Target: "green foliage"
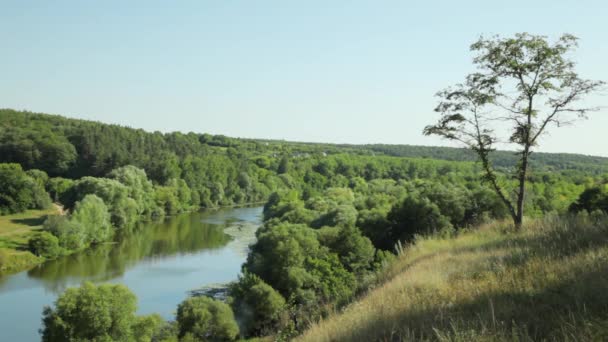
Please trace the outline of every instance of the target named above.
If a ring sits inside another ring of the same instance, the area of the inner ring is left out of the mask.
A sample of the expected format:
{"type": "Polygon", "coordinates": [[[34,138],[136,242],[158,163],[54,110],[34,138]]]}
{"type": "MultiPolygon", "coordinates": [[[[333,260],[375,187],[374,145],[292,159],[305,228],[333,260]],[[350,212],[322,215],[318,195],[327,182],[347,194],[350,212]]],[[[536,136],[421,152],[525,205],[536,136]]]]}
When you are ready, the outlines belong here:
{"type": "Polygon", "coordinates": [[[46,258],[54,258],[62,254],[62,250],[59,244],[58,238],[50,233],[43,231],[30,239],[28,243],[29,249],[34,255],[40,256],[46,258]]]}
{"type": "Polygon", "coordinates": [[[441,116],[437,123],[424,129],[424,135],[437,135],[446,139],[455,141],[475,152],[482,166],[483,172],[482,180],[489,184],[506,206],[516,227],[522,227],[526,197],[530,156],[549,127],[559,127],[562,123],[584,118],[587,112],[600,109],[583,106],[577,103],[588,95],[600,91],[606,82],[580,78],[569,55],[577,46],[577,37],[566,33],[551,43],[546,36],[518,33],[511,37],[481,38],[470,46],[475,55],[473,62],[477,70],[466,77],[466,81],[438,93],[440,102],[435,109],[441,116]],[[491,160],[497,141],[507,142],[517,149],[517,161],[508,176],[516,180],[517,186],[511,189],[506,187],[491,160]],[[507,125],[508,130],[496,129],[507,125]]]}
{"type": "Polygon", "coordinates": [[[142,329],[142,324],[148,326],[150,322],[143,322],[135,317],[136,305],[136,297],[123,285],[104,284],[97,286],[90,283],[84,283],[81,287],[68,289],[55,301],[55,308],[46,307],[43,312],[43,318],[42,341],[46,342],[81,341],[133,341],[133,327],[137,326],[138,331],[145,331],[150,329],[142,329]]]}
{"type": "Polygon", "coordinates": [[[98,243],[106,241],[110,239],[112,235],[112,229],[110,221],[110,215],[106,206],[102,199],[94,195],[87,195],[79,202],[77,202],[69,221],[79,226],[79,230],[83,232],[86,243],[98,243]]]}
{"type": "Polygon", "coordinates": [[[166,324],[160,315],[156,314],[150,314],[152,315],[140,316],[135,317],[133,322],[131,326],[132,331],[132,335],[135,342],[141,342],[162,341],[166,340],[161,338],[160,333],[166,324]]]}
{"type": "Polygon", "coordinates": [[[77,202],[72,214],[69,217],[56,215],[48,217],[44,224],[44,229],[58,238],[59,245],[68,250],[78,250],[88,246],[88,245],[108,241],[112,236],[113,232],[110,220],[110,215],[107,208],[102,199],[94,195],[86,195],[81,201],[77,202]]]}
{"type": "Polygon", "coordinates": [[[59,177],[54,177],[56,178],[51,178],[47,181],[46,185],[46,189],[51,197],[55,202],[59,202],[66,192],[72,187],[74,182],[73,180],[59,177]]]}
{"type": "Polygon", "coordinates": [[[106,178],[84,177],[75,182],[71,188],[62,196],[61,201],[68,209],[73,209],[77,201],[81,201],[86,195],[93,194],[101,198],[108,207],[111,214],[112,224],[118,227],[123,227],[133,220],[128,216],[132,210],[128,202],[128,195],[129,191],[128,187],[115,180],[106,178]]]}
{"type": "Polygon", "coordinates": [[[179,336],[182,341],[232,341],[236,339],[239,333],[239,329],[230,306],[222,302],[206,297],[193,297],[185,300],[178,307],[176,320],[177,320],[179,336]]]}
{"type": "Polygon", "coordinates": [[[374,259],[375,249],[370,239],[362,235],[361,231],[352,225],[341,227],[335,240],[331,241],[329,245],[330,249],[337,254],[342,264],[348,271],[358,275],[362,274],[369,269],[374,259]]]}
{"type": "Polygon", "coordinates": [[[74,163],[76,159],[76,151],[74,147],[62,133],[55,131],[48,124],[41,122],[28,122],[24,125],[6,125],[6,120],[11,118],[7,117],[15,112],[3,110],[0,116],[4,118],[0,124],[0,154],[2,157],[2,162],[17,163],[21,164],[24,168],[29,169],[35,168],[45,170],[54,175],[62,173],[68,170],[74,163]]]}
{"type": "Polygon", "coordinates": [[[156,206],[154,199],[154,188],[152,183],[148,178],[144,170],[131,165],[127,165],[113,170],[108,174],[108,178],[117,180],[128,188],[128,196],[134,200],[137,205],[137,214],[149,216],[155,210],[156,206]]]}
{"type": "Polygon", "coordinates": [[[596,211],[603,211],[604,213],[608,213],[608,184],[603,184],[605,185],[596,186],[588,189],[583,192],[579,197],[576,202],[572,203],[569,210],[573,212],[577,212],[585,210],[590,213],[596,211]]]}
{"type": "MultiPolygon", "coordinates": [[[[22,212],[28,209],[41,209],[48,208],[51,204],[50,198],[44,189],[44,185],[38,180],[34,179],[24,172],[19,164],[0,164],[0,215],[22,212]]],[[[31,174],[37,176],[41,174],[35,172],[31,174]]]]}
{"type": "Polygon", "coordinates": [[[452,227],[447,217],[442,214],[438,206],[432,202],[427,198],[421,198],[412,196],[408,196],[403,201],[392,208],[387,217],[390,224],[388,239],[382,242],[382,245],[387,246],[398,241],[411,241],[416,234],[428,234],[440,231],[452,227]]]}
{"type": "Polygon", "coordinates": [[[247,336],[263,335],[272,332],[278,325],[280,316],[286,308],[286,304],[285,300],[279,293],[257,276],[246,272],[244,275],[240,276],[237,282],[231,284],[229,291],[232,300],[231,304],[239,320],[241,327],[241,333],[247,336]]]}
{"type": "Polygon", "coordinates": [[[58,238],[59,245],[67,250],[78,250],[83,248],[86,246],[87,240],[86,232],[80,228],[78,224],[72,221],[67,216],[52,215],[46,219],[43,226],[45,231],[47,231],[58,238]]]}

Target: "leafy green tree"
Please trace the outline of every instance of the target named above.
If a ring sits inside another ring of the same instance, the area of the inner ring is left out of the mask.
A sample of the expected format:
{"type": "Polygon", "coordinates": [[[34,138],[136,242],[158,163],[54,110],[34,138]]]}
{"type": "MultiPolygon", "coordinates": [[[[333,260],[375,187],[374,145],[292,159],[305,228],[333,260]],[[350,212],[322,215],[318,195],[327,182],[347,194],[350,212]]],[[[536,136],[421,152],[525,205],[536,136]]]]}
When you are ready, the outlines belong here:
{"type": "Polygon", "coordinates": [[[130,290],[123,285],[106,284],[96,285],[87,282],[80,287],[67,289],[55,302],[54,308],[46,307],[43,311],[43,328],[41,329],[42,341],[46,342],[81,341],[134,341],[133,326],[138,323],[135,315],[136,309],[136,297],[130,290]]]}
{"type": "Polygon", "coordinates": [[[320,245],[314,230],[304,225],[281,223],[276,225],[265,225],[256,232],[258,240],[251,248],[245,267],[248,271],[257,275],[286,297],[302,286],[305,278],[311,278],[306,270],[304,263],[307,256],[317,256],[321,254],[320,245]]]}
{"type": "Polygon", "coordinates": [[[239,277],[238,281],[234,283],[230,286],[229,293],[232,299],[232,306],[241,323],[242,333],[248,336],[252,336],[271,332],[277,325],[281,314],[286,307],[285,299],[275,290],[256,275],[246,272],[245,274],[239,277]]]}
{"type": "Polygon", "coordinates": [[[62,250],[60,246],[58,238],[50,233],[43,231],[30,239],[28,243],[29,249],[33,254],[47,258],[54,258],[62,254],[62,250]]]}
{"type": "Polygon", "coordinates": [[[341,228],[335,240],[329,245],[330,249],[338,255],[341,262],[348,271],[360,275],[371,268],[371,265],[374,259],[375,251],[373,244],[368,238],[362,235],[360,230],[352,225],[348,225],[341,228]]]}
{"type": "Polygon", "coordinates": [[[179,164],[179,158],[173,153],[164,151],[159,154],[151,161],[147,170],[150,178],[154,180],[160,184],[164,184],[171,179],[178,178],[181,172],[179,164]]]}
{"type": "Polygon", "coordinates": [[[76,159],[77,154],[73,145],[68,141],[67,137],[58,132],[54,132],[49,126],[39,125],[32,127],[23,126],[19,125],[0,131],[0,154],[3,162],[11,162],[18,163],[28,169],[41,169],[55,175],[65,172],[72,166],[76,159]]]}
{"type": "Polygon", "coordinates": [[[115,179],[127,187],[128,191],[128,196],[136,202],[137,206],[137,213],[140,215],[149,215],[155,210],[154,189],[152,182],[148,178],[144,170],[131,165],[112,170],[108,176],[111,179],[115,179]]]}
{"type": "Polygon", "coordinates": [[[198,341],[233,341],[238,337],[239,329],[230,306],[222,302],[206,297],[193,297],[185,300],[178,306],[177,313],[177,318],[179,337],[198,341]]]}
{"type": "Polygon", "coordinates": [[[118,181],[113,179],[90,177],[83,177],[75,182],[71,188],[65,192],[61,199],[63,204],[69,209],[74,208],[76,202],[81,201],[86,195],[93,194],[101,198],[107,206],[111,216],[111,220],[113,225],[119,228],[127,227],[137,220],[137,205],[133,199],[129,198],[129,188],[118,181]]]}
{"type": "Polygon", "coordinates": [[[68,250],[77,250],[87,246],[87,234],[85,230],[81,229],[80,225],[72,221],[67,216],[53,215],[46,219],[43,225],[43,229],[48,232],[57,237],[60,246],[68,250]]]}
{"type": "Polygon", "coordinates": [[[41,209],[49,207],[51,204],[50,198],[44,189],[44,185],[30,177],[24,172],[19,164],[0,164],[0,214],[18,213],[30,209],[41,209]]]}
{"type": "Polygon", "coordinates": [[[578,212],[584,210],[590,213],[598,210],[603,212],[608,213],[608,184],[590,188],[585,190],[579,197],[576,202],[572,203],[569,209],[572,212],[578,212]]]}
{"type": "Polygon", "coordinates": [[[287,156],[283,156],[280,160],[279,165],[277,171],[278,174],[285,174],[289,172],[290,166],[289,160],[287,156]]]}
{"type": "Polygon", "coordinates": [[[81,201],[77,202],[74,210],[70,217],[71,222],[79,226],[81,231],[85,232],[85,238],[86,243],[98,243],[106,241],[110,239],[112,235],[112,229],[108,209],[103,200],[95,195],[86,195],[81,201]]]}
{"type": "Polygon", "coordinates": [[[447,228],[451,228],[451,225],[447,217],[443,216],[437,205],[431,202],[428,198],[422,197],[408,196],[400,203],[392,208],[387,217],[390,224],[388,241],[384,241],[384,245],[393,244],[398,241],[406,241],[411,240],[416,234],[427,234],[440,231],[447,228]]]}
{"type": "Polygon", "coordinates": [[[359,211],[356,226],[361,229],[362,234],[369,238],[376,248],[385,249],[392,249],[393,245],[391,245],[397,241],[391,241],[390,230],[391,223],[387,220],[387,215],[390,208],[386,209],[387,210],[377,208],[369,210],[366,209],[359,211]]]}
{"type": "Polygon", "coordinates": [[[49,177],[45,171],[35,169],[31,169],[26,171],[26,174],[34,180],[42,187],[44,188],[49,179],[49,177]]]}
{"type": "Polygon", "coordinates": [[[58,202],[63,195],[67,191],[72,187],[74,182],[73,180],[59,177],[55,177],[48,180],[46,184],[46,188],[53,201],[58,202]]]}
{"type": "Polygon", "coordinates": [[[468,76],[465,83],[438,93],[441,101],[435,110],[442,115],[437,125],[427,126],[423,132],[427,135],[433,134],[462,143],[476,153],[484,169],[484,178],[498,195],[507,207],[516,227],[521,227],[523,221],[530,156],[548,127],[568,123],[595,109],[575,106],[576,102],[599,89],[605,82],[581,79],[574,70],[575,63],[566,57],[577,45],[577,38],[568,34],[563,35],[554,43],[549,43],[545,37],[522,33],[510,38],[479,39],[470,49],[478,54],[473,60],[479,71],[468,76]],[[497,122],[510,125],[508,141],[518,147],[519,156],[514,176],[517,180],[513,201],[498,176],[491,159],[495,143],[507,139],[501,139],[492,124],[497,122]]]}

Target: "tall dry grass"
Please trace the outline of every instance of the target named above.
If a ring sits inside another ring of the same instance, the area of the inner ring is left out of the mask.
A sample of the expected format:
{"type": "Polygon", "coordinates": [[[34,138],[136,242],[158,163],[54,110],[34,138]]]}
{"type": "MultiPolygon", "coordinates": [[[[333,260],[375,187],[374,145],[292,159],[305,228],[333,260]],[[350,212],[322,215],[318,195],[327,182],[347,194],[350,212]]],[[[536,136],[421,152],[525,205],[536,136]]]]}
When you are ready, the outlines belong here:
{"type": "Polygon", "coordinates": [[[356,302],[325,320],[312,326],[298,341],[391,341],[414,340],[445,341],[554,341],[597,341],[608,340],[608,217],[604,215],[580,215],[576,217],[562,217],[552,216],[528,222],[520,232],[513,231],[508,224],[494,223],[461,233],[452,238],[430,237],[418,239],[414,245],[406,247],[396,262],[382,275],[383,283],[356,302]]]}

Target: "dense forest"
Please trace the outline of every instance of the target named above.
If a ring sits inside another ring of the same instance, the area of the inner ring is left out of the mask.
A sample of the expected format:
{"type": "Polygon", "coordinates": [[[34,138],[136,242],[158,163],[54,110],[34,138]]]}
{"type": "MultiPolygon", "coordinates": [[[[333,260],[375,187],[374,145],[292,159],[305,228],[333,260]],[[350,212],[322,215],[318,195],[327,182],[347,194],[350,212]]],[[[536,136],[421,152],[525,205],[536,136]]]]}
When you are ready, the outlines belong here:
{"type": "MultiPolygon", "coordinates": [[[[78,339],[157,341],[234,340],[239,337],[271,335],[287,340],[375,285],[378,273],[389,265],[403,247],[421,235],[451,236],[478,224],[507,217],[507,209],[492,190],[479,181],[480,168],[471,152],[456,148],[391,145],[336,145],[233,138],[207,134],[161,133],[64,117],[0,109],[0,213],[5,215],[56,205],[63,213],[47,217],[42,230],[28,240],[28,250],[42,259],[53,258],[105,242],[120,239],[122,234],[137,234],[137,222],[204,208],[264,202],[264,222],[251,249],[241,277],[231,285],[226,303],[205,297],[191,297],[178,306],[175,323],[164,322],[157,316],[135,316],[135,299],[128,289],[113,285],[89,285],[67,291],[44,315],[43,341],[78,339]],[[105,302],[104,307],[88,307],[89,298],[105,302]],[[100,316],[106,320],[94,326],[100,316]],[[87,313],[77,318],[75,312],[87,313]]],[[[526,215],[532,218],[551,213],[608,212],[608,158],[577,155],[534,153],[533,171],[529,176],[526,215]]],[[[512,168],[516,160],[510,152],[495,152],[493,161],[499,170],[512,168]]],[[[507,189],[516,186],[515,180],[500,174],[500,183],[507,189]]],[[[15,261],[0,254],[0,270],[15,261]]]]}

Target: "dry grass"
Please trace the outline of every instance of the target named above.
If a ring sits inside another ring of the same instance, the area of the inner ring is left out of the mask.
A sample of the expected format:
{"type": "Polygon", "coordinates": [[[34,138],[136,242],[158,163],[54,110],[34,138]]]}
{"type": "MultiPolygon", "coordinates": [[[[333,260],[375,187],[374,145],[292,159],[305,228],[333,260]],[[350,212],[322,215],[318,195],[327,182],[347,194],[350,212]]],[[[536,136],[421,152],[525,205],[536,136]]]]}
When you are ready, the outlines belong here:
{"type": "Polygon", "coordinates": [[[531,222],[520,232],[514,232],[505,224],[495,223],[447,239],[435,237],[420,239],[412,246],[385,272],[382,284],[346,309],[311,327],[298,341],[391,341],[414,340],[450,341],[549,340],[572,341],[608,340],[608,217],[575,217],[549,217],[531,222]]]}

